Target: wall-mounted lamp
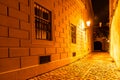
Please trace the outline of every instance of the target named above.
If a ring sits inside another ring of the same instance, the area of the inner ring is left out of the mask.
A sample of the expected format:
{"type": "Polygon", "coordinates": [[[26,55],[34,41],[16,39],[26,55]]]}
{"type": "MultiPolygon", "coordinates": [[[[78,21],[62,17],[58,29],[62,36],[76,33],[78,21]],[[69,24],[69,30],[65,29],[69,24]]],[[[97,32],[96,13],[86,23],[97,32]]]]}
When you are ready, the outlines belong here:
{"type": "Polygon", "coordinates": [[[86,21],[86,25],[89,27],[91,23],[90,21],[86,21]]]}
{"type": "Polygon", "coordinates": [[[83,30],[84,31],[88,29],[91,25],[91,22],[90,21],[86,21],[86,26],[88,27],[84,27],[83,30]]]}

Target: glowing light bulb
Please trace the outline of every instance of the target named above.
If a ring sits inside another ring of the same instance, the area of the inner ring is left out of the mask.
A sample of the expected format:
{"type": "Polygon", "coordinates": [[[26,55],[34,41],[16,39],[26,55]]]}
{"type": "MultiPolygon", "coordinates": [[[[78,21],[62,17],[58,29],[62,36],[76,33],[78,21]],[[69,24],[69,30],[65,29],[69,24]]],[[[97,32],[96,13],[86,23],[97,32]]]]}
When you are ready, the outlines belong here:
{"type": "Polygon", "coordinates": [[[87,21],[86,24],[88,26],[90,26],[91,22],[89,21],[87,21]]]}

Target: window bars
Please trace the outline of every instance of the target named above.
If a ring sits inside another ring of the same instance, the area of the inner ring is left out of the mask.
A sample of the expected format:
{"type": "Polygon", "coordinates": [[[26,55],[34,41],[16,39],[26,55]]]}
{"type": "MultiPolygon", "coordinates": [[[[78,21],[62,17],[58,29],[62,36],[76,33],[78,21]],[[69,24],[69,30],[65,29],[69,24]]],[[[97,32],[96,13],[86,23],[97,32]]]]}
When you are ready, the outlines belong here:
{"type": "Polygon", "coordinates": [[[51,11],[50,11],[47,9],[36,3],[34,3],[34,7],[35,21],[35,25],[36,39],[41,40],[51,40],[52,38],[52,33],[51,30],[52,32],[51,23],[51,11]]]}

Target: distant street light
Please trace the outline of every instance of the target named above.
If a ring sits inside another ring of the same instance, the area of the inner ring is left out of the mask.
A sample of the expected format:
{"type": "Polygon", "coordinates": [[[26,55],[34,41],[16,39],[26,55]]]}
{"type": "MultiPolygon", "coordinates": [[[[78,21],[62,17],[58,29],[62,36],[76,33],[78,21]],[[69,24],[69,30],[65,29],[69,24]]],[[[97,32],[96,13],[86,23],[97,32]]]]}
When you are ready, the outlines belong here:
{"type": "Polygon", "coordinates": [[[102,27],[102,22],[99,22],[99,27],[102,27]]]}

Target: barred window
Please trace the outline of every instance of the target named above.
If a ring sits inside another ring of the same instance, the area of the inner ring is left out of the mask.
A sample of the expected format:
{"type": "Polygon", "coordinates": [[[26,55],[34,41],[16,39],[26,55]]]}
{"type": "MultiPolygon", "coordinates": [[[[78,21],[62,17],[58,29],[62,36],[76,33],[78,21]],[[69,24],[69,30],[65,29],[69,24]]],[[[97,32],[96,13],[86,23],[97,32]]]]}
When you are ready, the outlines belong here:
{"type": "Polygon", "coordinates": [[[35,25],[36,39],[41,40],[51,40],[52,38],[52,33],[51,30],[52,32],[51,23],[51,11],[50,11],[47,9],[36,3],[34,3],[34,9],[35,21],[35,25]]]}
{"type": "Polygon", "coordinates": [[[71,25],[71,39],[72,43],[76,43],[76,26],[72,24],[71,25]]]}

